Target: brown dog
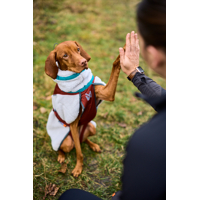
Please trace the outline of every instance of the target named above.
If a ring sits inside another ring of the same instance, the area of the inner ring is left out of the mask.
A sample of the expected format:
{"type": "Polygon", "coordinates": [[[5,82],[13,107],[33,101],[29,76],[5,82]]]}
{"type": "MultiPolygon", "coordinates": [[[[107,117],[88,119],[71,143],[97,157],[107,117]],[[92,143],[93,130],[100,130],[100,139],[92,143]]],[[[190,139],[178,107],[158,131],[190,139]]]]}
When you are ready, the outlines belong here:
{"type": "MultiPolygon", "coordinates": [[[[78,114],[75,120],[69,124],[68,124],[60,117],[56,111],[52,111],[52,115],[56,115],[56,120],[60,122],[65,126],[69,125],[70,129],[70,133],[62,141],[59,147],[58,152],[58,160],[61,164],[65,159],[65,152],[70,152],[73,148],[75,146],[77,158],[77,162],[75,167],[72,173],[74,177],[78,177],[82,173],[83,159],[83,155],[81,149],[80,142],[82,142],[86,142],[92,150],[97,152],[101,152],[100,146],[92,142],[87,137],[96,134],[96,129],[93,123],[89,122],[96,116],[94,115],[89,110],[89,114],[87,112],[83,112],[83,106],[81,103],[78,114]],[[89,116],[89,121],[82,120],[82,118],[85,114],[87,113],[86,119],[89,116]],[[81,141],[80,141],[79,136],[80,132],[82,132],[82,137],[81,141]]],[[[45,63],[45,71],[48,76],[55,80],[58,74],[58,70],[65,71],[76,72],[72,74],[73,77],[78,75],[84,71],[88,70],[88,62],[91,58],[84,50],[81,45],[74,41],[66,41],[59,44],[49,55],[45,63]]],[[[106,85],[102,85],[94,84],[94,91],[96,98],[95,108],[102,100],[110,101],[114,101],[115,94],[118,78],[120,71],[120,59],[119,55],[115,61],[114,61],[112,70],[109,81],[106,85]]],[[[54,91],[54,95],[59,94],[65,95],[64,91],[56,85],[55,91],[54,91]]],[[[49,122],[50,126],[54,122],[49,122]]],[[[55,134],[59,134],[59,131],[55,134]]],[[[74,94],[69,93],[73,96],[74,94]]],[[[74,101],[71,102],[74,103],[74,101]]]]}

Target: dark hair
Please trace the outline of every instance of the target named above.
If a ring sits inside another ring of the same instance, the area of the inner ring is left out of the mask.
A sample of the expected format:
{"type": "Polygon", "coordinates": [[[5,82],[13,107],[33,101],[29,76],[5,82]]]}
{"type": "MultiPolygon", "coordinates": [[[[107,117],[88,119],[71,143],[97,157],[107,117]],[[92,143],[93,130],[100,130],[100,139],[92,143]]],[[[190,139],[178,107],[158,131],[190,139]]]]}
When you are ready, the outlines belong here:
{"type": "Polygon", "coordinates": [[[146,46],[150,45],[161,48],[164,51],[166,51],[166,0],[142,0],[142,2],[138,4],[137,11],[137,21],[138,29],[140,34],[143,38],[146,46]]]}

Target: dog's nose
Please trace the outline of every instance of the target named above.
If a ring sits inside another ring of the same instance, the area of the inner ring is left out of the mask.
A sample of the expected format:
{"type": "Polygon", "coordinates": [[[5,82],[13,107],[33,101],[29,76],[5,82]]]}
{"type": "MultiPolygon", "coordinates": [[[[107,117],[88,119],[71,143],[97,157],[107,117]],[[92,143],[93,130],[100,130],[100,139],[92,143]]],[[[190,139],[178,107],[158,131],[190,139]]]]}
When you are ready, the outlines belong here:
{"type": "Polygon", "coordinates": [[[81,67],[82,66],[85,66],[87,64],[87,60],[86,59],[82,59],[80,62],[81,67]]]}

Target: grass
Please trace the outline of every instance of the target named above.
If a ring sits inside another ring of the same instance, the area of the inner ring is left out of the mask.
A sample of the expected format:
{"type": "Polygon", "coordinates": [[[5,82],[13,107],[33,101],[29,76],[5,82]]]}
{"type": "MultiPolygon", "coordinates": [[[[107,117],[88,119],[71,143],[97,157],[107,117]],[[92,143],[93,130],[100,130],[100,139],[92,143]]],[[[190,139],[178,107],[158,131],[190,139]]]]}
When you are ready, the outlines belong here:
{"type": "MultiPolygon", "coordinates": [[[[66,190],[72,188],[79,188],[90,192],[100,197],[105,200],[110,199],[112,194],[120,189],[121,185],[120,179],[122,172],[122,163],[124,156],[126,144],[133,133],[139,126],[150,119],[155,112],[149,105],[133,96],[137,89],[126,79],[126,75],[122,72],[120,74],[114,103],[104,102],[99,106],[96,118],[93,120],[97,122],[97,134],[89,139],[100,145],[103,152],[99,154],[94,152],[84,143],[81,145],[84,157],[83,173],[76,179],[71,176],[71,172],[75,166],[76,160],[76,153],[74,148],[70,153],[66,154],[66,159],[68,162],[68,168],[65,174],[59,173],[60,165],[57,161],[57,152],[53,151],[51,145],[51,141],[46,131],[46,124],[49,112],[52,108],[51,100],[48,98],[53,92],[55,84],[50,78],[45,75],[44,68],[44,64],[47,57],[52,50],[55,43],[59,43],[68,40],[75,40],[80,43],[92,58],[89,65],[94,75],[99,76],[104,82],[108,81],[112,67],[112,63],[118,55],[118,48],[125,44],[125,37],[127,33],[137,29],[135,19],[135,11],[138,1],[130,0],[123,0],[125,1],[113,0],[108,1],[102,0],[72,0],[65,1],[45,0],[34,0],[33,5],[33,73],[33,90],[34,92],[33,101],[35,108],[33,112],[33,191],[33,199],[42,199],[44,195],[45,186],[51,183],[56,184],[59,188],[58,192],[56,196],[47,196],[46,199],[57,199],[66,190]],[[42,113],[41,108],[46,108],[42,113]],[[125,128],[121,126],[121,124],[125,124],[125,128]]],[[[140,58],[140,64],[144,69],[146,74],[164,88],[166,87],[165,82],[148,68],[142,58],[140,58]]]]}

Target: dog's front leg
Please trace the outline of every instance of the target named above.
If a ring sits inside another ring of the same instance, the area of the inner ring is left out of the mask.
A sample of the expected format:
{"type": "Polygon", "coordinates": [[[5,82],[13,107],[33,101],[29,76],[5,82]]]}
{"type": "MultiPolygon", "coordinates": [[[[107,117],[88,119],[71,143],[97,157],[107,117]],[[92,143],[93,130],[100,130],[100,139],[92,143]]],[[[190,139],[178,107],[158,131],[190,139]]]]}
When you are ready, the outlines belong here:
{"type": "Polygon", "coordinates": [[[73,171],[72,172],[73,176],[76,177],[77,177],[81,174],[83,165],[83,155],[81,149],[79,137],[78,127],[79,117],[74,121],[74,122],[70,124],[70,128],[71,132],[73,138],[76,151],[77,160],[76,165],[73,171]]]}
{"type": "Polygon", "coordinates": [[[114,101],[116,89],[119,75],[121,67],[120,66],[120,57],[119,55],[115,61],[114,61],[112,70],[108,83],[104,86],[100,85],[96,85],[95,88],[95,93],[98,101],[99,100],[114,101]]]}

